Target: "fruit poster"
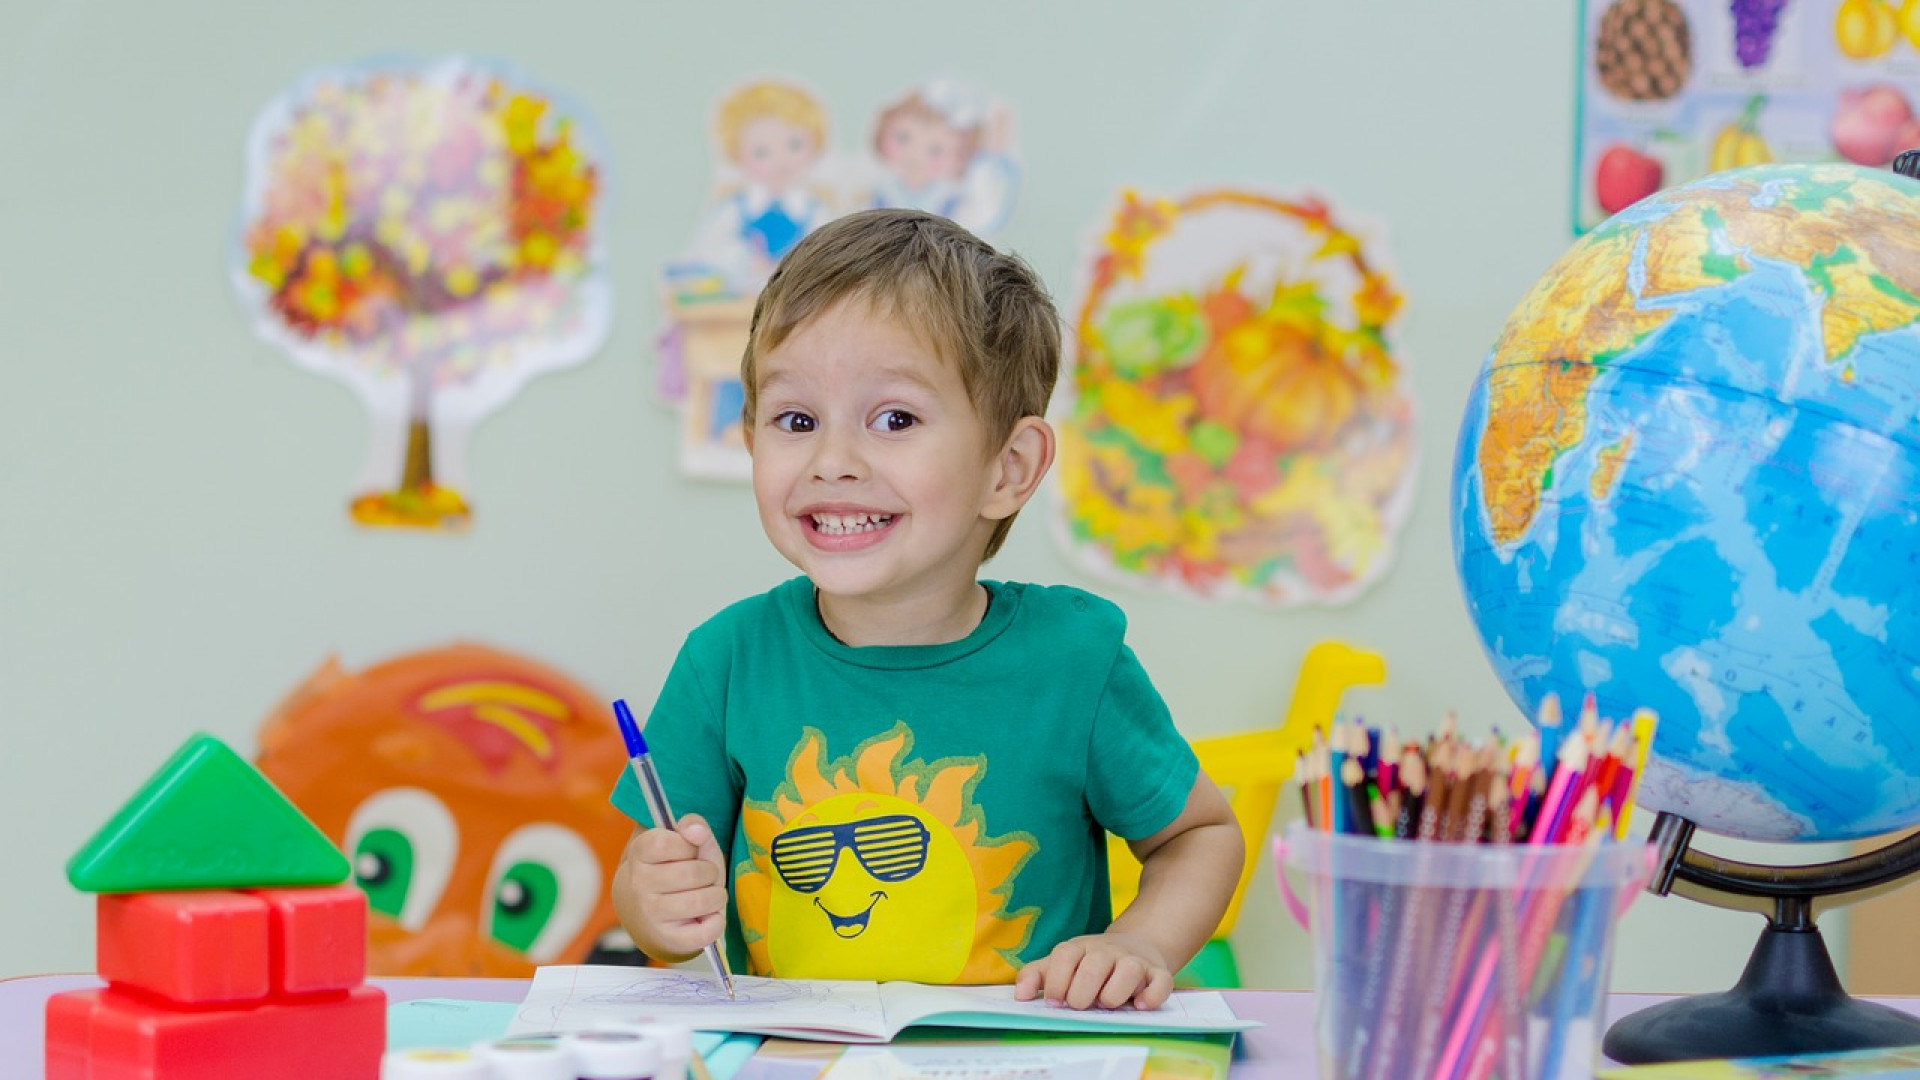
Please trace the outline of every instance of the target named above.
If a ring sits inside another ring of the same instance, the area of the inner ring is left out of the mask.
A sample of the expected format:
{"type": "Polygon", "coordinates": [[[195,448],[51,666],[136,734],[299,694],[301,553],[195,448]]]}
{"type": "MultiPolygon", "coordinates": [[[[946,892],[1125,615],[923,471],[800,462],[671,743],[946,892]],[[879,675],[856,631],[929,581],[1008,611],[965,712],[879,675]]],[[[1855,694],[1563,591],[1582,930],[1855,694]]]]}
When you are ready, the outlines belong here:
{"type": "Polygon", "coordinates": [[[249,139],[243,213],[232,263],[232,280],[259,334],[307,370],[349,384],[371,414],[371,443],[349,514],[360,525],[455,530],[471,522],[463,452],[473,424],[511,399],[537,373],[582,362],[598,349],[609,327],[611,292],[605,275],[602,200],[606,156],[581,110],[509,73],[461,58],[386,64],[319,71],[300,80],[259,113],[249,139]]]}
{"type": "Polygon", "coordinates": [[[1171,199],[1126,192],[1088,251],[1077,303],[1065,416],[1059,417],[1058,534],[1074,560],[1098,576],[1212,600],[1245,600],[1277,606],[1333,605],[1350,600],[1385,573],[1410,504],[1416,463],[1415,410],[1396,336],[1402,301],[1376,228],[1361,226],[1316,197],[1283,198],[1256,191],[1220,188],[1171,199]]]}
{"type": "Polygon", "coordinates": [[[1647,194],[1723,169],[1763,163],[1842,160],[1875,167],[1887,165],[1899,151],[1920,143],[1920,0],[1583,0],[1574,204],[1575,231],[1584,231],[1647,194]]]}
{"type": "Polygon", "coordinates": [[[660,390],[681,413],[680,467],[686,475],[711,479],[746,479],[751,469],[741,430],[742,389],[737,375],[757,294],[779,260],[811,230],[843,213],[877,207],[909,207],[948,217],[990,241],[1011,216],[1020,181],[1009,107],[972,86],[949,78],[929,78],[880,103],[871,120],[853,130],[854,150],[837,153],[828,105],[814,90],[790,78],[769,78],[744,83],[722,97],[713,110],[714,184],[683,254],[665,267],[663,280],[667,330],[661,339],[660,390]]]}

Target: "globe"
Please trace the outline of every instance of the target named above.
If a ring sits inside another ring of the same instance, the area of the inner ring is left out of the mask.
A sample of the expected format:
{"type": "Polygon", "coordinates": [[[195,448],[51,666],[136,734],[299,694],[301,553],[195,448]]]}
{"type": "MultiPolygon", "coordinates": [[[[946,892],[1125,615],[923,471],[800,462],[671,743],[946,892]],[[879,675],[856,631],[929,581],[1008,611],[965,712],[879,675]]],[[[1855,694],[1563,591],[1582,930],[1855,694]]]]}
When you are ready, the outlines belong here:
{"type": "Polygon", "coordinates": [[[1660,719],[1639,802],[1727,836],[1769,841],[1836,840],[1884,833],[1920,823],[1920,183],[1889,171],[1827,163],[1749,167],[1711,175],[1637,202],[1578,240],[1538,281],[1504,326],[1471,390],[1458,437],[1451,501],[1454,552],[1462,590],[1485,651],[1510,697],[1531,718],[1548,695],[1574,703],[1591,691],[1606,716],[1650,707],[1660,719]]]}

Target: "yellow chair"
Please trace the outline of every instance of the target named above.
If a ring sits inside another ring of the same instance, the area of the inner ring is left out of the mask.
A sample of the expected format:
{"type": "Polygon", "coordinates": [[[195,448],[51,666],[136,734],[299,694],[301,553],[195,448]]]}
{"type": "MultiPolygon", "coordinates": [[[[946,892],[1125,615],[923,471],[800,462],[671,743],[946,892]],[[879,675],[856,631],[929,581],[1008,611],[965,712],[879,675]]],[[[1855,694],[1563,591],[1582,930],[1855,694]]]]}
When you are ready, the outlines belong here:
{"type": "MultiPolygon", "coordinates": [[[[1382,683],[1385,677],[1385,662],[1379,655],[1337,642],[1319,642],[1306,653],[1283,723],[1278,727],[1194,741],[1193,746],[1202,769],[1225,791],[1242,832],[1247,858],[1229,904],[1212,939],[1178,975],[1178,986],[1238,987],[1238,966],[1228,941],[1269,829],[1282,785],[1291,776],[1298,754],[1309,746],[1314,732],[1329,729],[1343,693],[1349,686],[1382,683]]],[[[1109,850],[1113,911],[1122,912],[1138,893],[1140,867],[1122,839],[1109,835],[1109,850]]]]}

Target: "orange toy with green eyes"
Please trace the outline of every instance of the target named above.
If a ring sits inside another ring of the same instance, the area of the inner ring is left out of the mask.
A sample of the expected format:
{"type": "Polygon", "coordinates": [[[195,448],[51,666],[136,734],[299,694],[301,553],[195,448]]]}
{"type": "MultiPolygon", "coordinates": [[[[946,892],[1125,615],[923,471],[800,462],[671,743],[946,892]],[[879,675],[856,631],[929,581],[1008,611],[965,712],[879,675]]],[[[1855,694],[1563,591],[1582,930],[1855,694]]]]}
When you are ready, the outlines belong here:
{"type": "Polygon", "coordinates": [[[481,646],[463,644],[414,653],[351,674],[330,660],[280,705],[261,727],[259,767],[351,859],[356,880],[369,897],[370,974],[528,976],[539,964],[636,961],[600,948],[603,934],[621,941],[607,886],[631,826],[606,797],[627,758],[607,707],[564,675],[523,657],[481,646]]]}

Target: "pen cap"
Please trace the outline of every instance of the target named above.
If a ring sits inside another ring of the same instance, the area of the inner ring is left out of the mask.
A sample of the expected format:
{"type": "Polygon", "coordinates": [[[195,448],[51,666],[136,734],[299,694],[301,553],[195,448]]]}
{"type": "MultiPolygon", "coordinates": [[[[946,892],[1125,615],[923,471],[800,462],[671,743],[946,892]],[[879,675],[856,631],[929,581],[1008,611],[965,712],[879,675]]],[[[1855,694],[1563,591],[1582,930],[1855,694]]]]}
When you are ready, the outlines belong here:
{"type": "Polygon", "coordinates": [[[578,1074],[577,1057],[559,1036],[506,1038],[480,1044],[476,1048],[491,1070],[489,1080],[576,1080],[578,1074]]]}
{"type": "Polygon", "coordinates": [[[616,724],[623,738],[629,757],[638,757],[647,753],[647,747],[639,726],[624,699],[620,699],[613,702],[616,724]]]}
{"type": "Polygon", "coordinates": [[[489,1080],[488,1064],[480,1057],[466,1049],[417,1048],[387,1052],[382,1058],[381,1080],[489,1080]]]}
{"type": "Polygon", "coordinates": [[[595,1029],[570,1034],[564,1042],[575,1058],[576,1076],[581,1080],[652,1080],[660,1065],[660,1049],[654,1041],[636,1031],[595,1029]]]}

